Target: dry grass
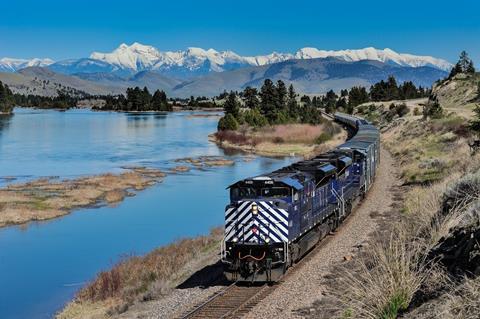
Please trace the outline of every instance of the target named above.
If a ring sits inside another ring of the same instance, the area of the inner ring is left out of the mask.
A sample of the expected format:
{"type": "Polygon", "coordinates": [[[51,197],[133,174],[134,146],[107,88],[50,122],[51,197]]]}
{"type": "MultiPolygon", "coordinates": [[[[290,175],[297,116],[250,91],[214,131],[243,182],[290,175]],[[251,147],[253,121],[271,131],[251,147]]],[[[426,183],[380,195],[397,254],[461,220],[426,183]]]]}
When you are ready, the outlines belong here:
{"type": "Polygon", "coordinates": [[[356,318],[396,318],[399,313],[407,309],[416,291],[426,282],[432,268],[426,258],[424,247],[421,242],[411,241],[410,232],[400,224],[394,228],[390,238],[376,242],[368,254],[356,262],[355,272],[347,272],[342,279],[342,288],[337,296],[344,308],[348,310],[348,316],[356,318]]]}
{"type": "Polygon", "coordinates": [[[45,220],[65,215],[77,208],[88,207],[92,205],[106,203],[110,204],[120,202],[129,194],[128,189],[141,190],[162,180],[165,174],[158,170],[138,167],[117,175],[107,174],[85,177],[70,180],[40,179],[21,184],[12,184],[0,190],[0,227],[15,224],[20,224],[35,220],[45,220]]]}
{"type": "Polygon", "coordinates": [[[248,127],[243,127],[236,131],[220,131],[211,136],[211,140],[226,148],[238,149],[244,151],[266,156],[290,156],[294,155],[309,156],[313,155],[322,151],[328,149],[346,139],[346,134],[337,124],[327,121],[319,125],[299,124],[278,125],[256,129],[248,127]]]}
{"type": "Polygon", "coordinates": [[[445,312],[441,314],[443,318],[460,319],[478,319],[480,312],[480,277],[475,278],[465,278],[464,282],[460,286],[456,287],[447,295],[446,310],[445,312]]]}
{"type": "Polygon", "coordinates": [[[215,229],[207,236],[202,236],[194,238],[180,240],[170,245],[159,248],[144,256],[134,256],[126,258],[109,270],[99,273],[96,279],[78,292],[77,301],[84,302],[93,302],[104,301],[111,298],[116,298],[127,302],[131,302],[137,299],[148,299],[153,297],[153,295],[161,295],[168,291],[177,280],[183,276],[183,268],[189,261],[193,260],[206,251],[217,247],[223,233],[221,229],[215,229]]]}
{"type": "Polygon", "coordinates": [[[458,281],[452,282],[439,264],[439,260],[430,254],[441,240],[451,235],[452,231],[464,222],[472,204],[480,198],[480,173],[468,175],[468,172],[475,171],[480,164],[478,157],[471,157],[466,142],[469,133],[465,130],[466,120],[455,115],[439,120],[423,121],[418,117],[409,116],[394,123],[384,133],[382,137],[384,142],[400,164],[405,184],[410,185],[405,196],[402,218],[395,226],[389,238],[379,238],[370,251],[354,260],[355,267],[346,274],[342,284],[336,291],[337,301],[341,301],[343,318],[396,318],[402,314],[406,316],[415,307],[422,303],[423,297],[435,298],[443,291],[449,291],[445,310],[438,314],[433,314],[427,318],[478,318],[480,299],[478,279],[466,279],[464,284],[458,287],[458,281]]]}
{"type": "Polygon", "coordinates": [[[244,127],[236,131],[221,131],[216,133],[217,140],[226,141],[236,144],[240,144],[257,145],[263,143],[273,143],[280,144],[284,143],[289,144],[314,144],[317,138],[323,134],[323,136],[330,136],[330,138],[342,131],[339,126],[330,122],[325,122],[319,125],[299,124],[291,124],[270,126],[258,129],[254,129],[249,127],[244,127]]]}

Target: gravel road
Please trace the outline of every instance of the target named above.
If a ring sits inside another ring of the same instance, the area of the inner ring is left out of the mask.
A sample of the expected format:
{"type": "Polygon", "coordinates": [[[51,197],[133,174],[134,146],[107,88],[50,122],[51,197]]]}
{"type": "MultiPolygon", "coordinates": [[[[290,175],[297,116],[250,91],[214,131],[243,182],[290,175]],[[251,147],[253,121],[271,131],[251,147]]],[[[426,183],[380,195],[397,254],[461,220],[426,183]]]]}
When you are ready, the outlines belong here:
{"type": "Polygon", "coordinates": [[[380,168],[375,182],[363,203],[355,209],[355,213],[351,215],[339,231],[326,244],[319,247],[314,251],[314,255],[283,283],[261,302],[253,308],[245,318],[302,318],[306,308],[309,316],[315,310],[313,303],[322,297],[322,295],[328,288],[325,275],[335,273],[334,267],[343,261],[346,256],[354,256],[360,246],[368,241],[371,234],[375,232],[383,218],[390,212],[395,200],[395,190],[400,184],[396,172],[396,168],[393,160],[388,152],[382,149],[380,168]]]}

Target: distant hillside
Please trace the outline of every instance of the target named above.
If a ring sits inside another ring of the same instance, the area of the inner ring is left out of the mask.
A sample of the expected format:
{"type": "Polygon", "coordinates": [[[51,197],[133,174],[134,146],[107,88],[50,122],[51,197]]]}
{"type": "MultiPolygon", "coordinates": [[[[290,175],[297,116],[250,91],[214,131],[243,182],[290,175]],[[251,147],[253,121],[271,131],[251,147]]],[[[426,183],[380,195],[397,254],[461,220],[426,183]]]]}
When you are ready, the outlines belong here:
{"type": "MultiPolygon", "coordinates": [[[[429,87],[436,81],[447,76],[446,72],[429,66],[415,67],[398,66],[376,61],[363,61],[350,62],[335,58],[308,59],[290,60],[282,62],[260,66],[249,67],[228,71],[211,73],[207,75],[187,80],[181,80],[168,77],[152,71],[142,71],[128,77],[122,77],[110,72],[95,72],[79,73],[68,75],[57,73],[48,68],[36,67],[30,67],[20,70],[15,73],[0,73],[0,80],[8,84],[15,92],[26,93],[33,93],[41,95],[55,95],[60,85],[93,94],[115,94],[124,93],[127,87],[148,87],[151,92],[158,89],[164,90],[171,97],[208,96],[218,95],[226,90],[243,90],[246,86],[260,87],[265,79],[282,80],[288,85],[292,83],[297,92],[308,94],[320,94],[332,90],[338,92],[342,89],[348,89],[354,86],[364,86],[368,88],[371,84],[387,79],[391,75],[395,76],[398,82],[411,81],[418,86],[429,87]]],[[[99,65],[94,64],[92,70],[99,65]]]]}
{"type": "Polygon", "coordinates": [[[323,59],[293,60],[262,66],[245,68],[232,71],[211,74],[180,84],[173,88],[173,92],[177,96],[204,95],[215,95],[225,90],[241,90],[247,86],[259,87],[265,79],[282,80],[287,84],[293,84],[298,92],[310,94],[319,93],[324,93],[331,89],[337,91],[354,86],[364,86],[368,87],[372,84],[385,79],[390,75],[394,75],[398,82],[411,81],[418,86],[429,87],[437,80],[445,77],[447,73],[438,69],[430,67],[409,67],[395,66],[376,61],[367,61],[349,62],[333,58],[321,58],[323,59]]]}
{"type": "Polygon", "coordinates": [[[68,92],[73,93],[75,90],[85,92],[92,95],[101,94],[117,94],[125,92],[123,88],[116,86],[107,86],[75,77],[56,73],[46,68],[40,67],[29,67],[14,73],[0,73],[0,81],[9,85],[10,88],[16,93],[29,94],[33,94],[45,96],[55,96],[60,89],[64,89],[68,92]]]}

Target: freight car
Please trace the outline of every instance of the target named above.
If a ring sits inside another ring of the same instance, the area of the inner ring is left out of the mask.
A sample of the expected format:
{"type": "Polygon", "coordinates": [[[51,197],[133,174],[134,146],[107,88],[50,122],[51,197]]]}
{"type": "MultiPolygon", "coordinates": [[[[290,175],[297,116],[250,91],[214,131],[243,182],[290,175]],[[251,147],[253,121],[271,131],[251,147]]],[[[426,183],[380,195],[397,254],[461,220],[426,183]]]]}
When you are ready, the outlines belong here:
{"type": "Polygon", "coordinates": [[[230,202],[225,209],[225,234],[221,247],[221,258],[227,279],[234,281],[253,281],[272,282],[277,281],[293,263],[297,261],[329,233],[337,228],[369,190],[375,178],[380,160],[380,142],[378,129],[365,120],[351,115],[336,113],[333,119],[353,133],[350,139],[333,150],[310,159],[298,162],[267,174],[241,180],[229,186],[230,194],[230,202]]]}

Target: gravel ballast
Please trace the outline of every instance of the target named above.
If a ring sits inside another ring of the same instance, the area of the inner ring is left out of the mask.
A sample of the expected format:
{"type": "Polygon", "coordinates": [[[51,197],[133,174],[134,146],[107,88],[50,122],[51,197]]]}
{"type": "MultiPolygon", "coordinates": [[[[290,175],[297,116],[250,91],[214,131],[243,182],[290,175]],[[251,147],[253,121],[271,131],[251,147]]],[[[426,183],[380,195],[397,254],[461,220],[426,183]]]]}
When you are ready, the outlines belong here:
{"type": "Polygon", "coordinates": [[[315,311],[314,302],[320,299],[329,287],[325,275],[335,274],[335,267],[346,260],[354,258],[358,248],[368,242],[370,235],[376,231],[383,218],[389,214],[395,201],[395,189],[400,183],[396,174],[396,170],[393,159],[388,152],[382,148],[380,168],[374,184],[370,190],[366,198],[350,217],[346,221],[339,231],[325,245],[321,245],[313,252],[313,256],[290,276],[269,295],[251,310],[245,318],[298,318],[304,316],[298,309],[305,309],[315,311]]]}

